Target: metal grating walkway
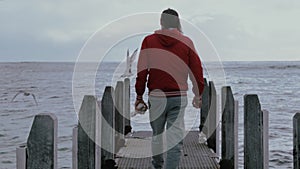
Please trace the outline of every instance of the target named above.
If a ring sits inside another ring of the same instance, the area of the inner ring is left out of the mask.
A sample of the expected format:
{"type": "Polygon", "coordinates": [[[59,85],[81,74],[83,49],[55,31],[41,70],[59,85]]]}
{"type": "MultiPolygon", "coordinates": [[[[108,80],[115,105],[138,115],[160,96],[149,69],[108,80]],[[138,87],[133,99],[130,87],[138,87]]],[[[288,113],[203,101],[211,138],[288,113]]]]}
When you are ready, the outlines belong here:
{"type": "MultiPolygon", "coordinates": [[[[117,153],[117,157],[116,159],[119,169],[151,169],[151,139],[150,137],[152,132],[146,131],[135,132],[131,137],[126,138],[126,147],[121,148],[121,150],[117,153]]],[[[216,160],[216,154],[211,151],[207,146],[208,145],[198,143],[198,136],[199,132],[195,131],[190,131],[187,135],[184,140],[183,153],[180,163],[180,169],[218,169],[219,165],[216,160]]]]}

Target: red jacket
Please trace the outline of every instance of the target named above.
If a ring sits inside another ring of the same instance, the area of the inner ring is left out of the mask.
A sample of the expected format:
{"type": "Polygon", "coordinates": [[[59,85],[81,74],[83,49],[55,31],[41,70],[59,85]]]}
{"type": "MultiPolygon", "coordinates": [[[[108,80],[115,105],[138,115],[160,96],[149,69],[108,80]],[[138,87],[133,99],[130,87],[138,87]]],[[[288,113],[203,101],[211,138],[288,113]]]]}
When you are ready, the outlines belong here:
{"type": "Polygon", "coordinates": [[[159,30],[154,33],[144,38],[138,60],[136,84],[135,85],[137,95],[140,97],[144,94],[146,83],[149,90],[149,95],[158,95],[175,96],[186,95],[186,91],[188,90],[187,78],[190,77],[193,85],[193,92],[195,96],[199,96],[203,93],[204,84],[202,67],[200,59],[195,49],[192,41],[181,33],[176,29],[162,29],[164,30],[159,30]]]}

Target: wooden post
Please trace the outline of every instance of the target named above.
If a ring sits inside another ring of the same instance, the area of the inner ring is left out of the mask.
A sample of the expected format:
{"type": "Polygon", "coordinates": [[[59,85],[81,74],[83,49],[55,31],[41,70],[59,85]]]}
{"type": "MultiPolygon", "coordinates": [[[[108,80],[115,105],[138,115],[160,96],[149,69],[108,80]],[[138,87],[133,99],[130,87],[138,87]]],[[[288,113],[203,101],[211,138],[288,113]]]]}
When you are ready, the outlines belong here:
{"type": "Polygon", "coordinates": [[[235,104],[234,119],[234,134],[235,132],[234,141],[234,146],[235,144],[234,151],[234,157],[235,155],[234,161],[234,165],[235,167],[233,168],[237,169],[239,168],[238,163],[239,165],[239,152],[238,148],[239,150],[238,141],[238,134],[239,136],[238,132],[239,120],[238,121],[239,117],[239,104],[237,100],[235,100],[235,104]]]}
{"type": "Polygon", "coordinates": [[[266,148],[268,148],[268,143],[263,139],[269,137],[263,134],[269,133],[264,130],[268,130],[267,125],[268,127],[268,112],[266,111],[262,112],[259,100],[257,95],[244,95],[244,134],[245,134],[244,141],[244,165],[245,169],[262,169],[268,166],[269,161],[268,160],[268,154],[263,154],[267,152],[266,148]]]}
{"type": "Polygon", "coordinates": [[[115,108],[114,103],[115,95],[114,97],[115,92],[113,87],[107,86],[105,89],[101,102],[102,125],[101,136],[101,155],[102,155],[101,159],[104,160],[101,162],[105,162],[106,160],[110,160],[114,159],[115,145],[115,108]]]}
{"type": "Polygon", "coordinates": [[[216,152],[215,152],[218,157],[221,157],[221,120],[222,116],[221,107],[221,99],[220,94],[217,94],[216,99],[217,103],[216,120],[217,124],[216,129],[216,152]]]}
{"type": "Polygon", "coordinates": [[[264,169],[268,169],[269,167],[269,112],[266,110],[262,110],[263,116],[263,145],[264,151],[263,149],[264,161],[264,169]]]}
{"type": "Polygon", "coordinates": [[[50,113],[48,114],[40,114],[35,116],[30,132],[27,142],[27,161],[26,163],[27,169],[43,168],[44,169],[56,169],[57,167],[57,123],[58,123],[57,119],[55,115],[50,113]]]}
{"type": "Polygon", "coordinates": [[[96,137],[95,140],[96,145],[95,152],[95,159],[96,157],[95,163],[95,167],[96,169],[100,169],[102,166],[102,162],[101,160],[102,156],[101,152],[102,136],[102,119],[101,110],[101,106],[99,106],[99,102],[96,97],[95,99],[96,115],[96,123],[95,127],[96,127],[95,133],[96,131],[95,136],[96,137]]]}
{"type": "Polygon", "coordinates": [[[210,148],[216,152],[216,146],[217,148],[216,141],[216,130],[218,121],[217,120],[217,96],[215,87],[213,82],[211,80],[209,83],[209,111],[206,122],[208,122],[208,129],[207,138],[208,136],[207,143],[209,148],[210,148]]]}
{"type": "Polygon", "coordinates": [[[122,81],[118,81],[116,86],[115,93],[115,130],[116,134],[115,143],[116,143],[115,148],[116,154],[122,146],[124,146],[124,127],[125,119],[123,115],[124,113],[124,85],[122,81]]]}
{"type": "Polygon", "coordinates": [[[207,130],[207,126],[205,126],[206,120],[208,115],[209,109],[209,88],[206,78],[204,80],[204,89],[202,95],[202,104],[200,118],[200,124],[199,128],[200,132],[203,132],[206,136],[208,132],[207,130]]]}
{"type": "Polygon", "coordinates": [[[300,168],[300,113],[296,113],[293,118],[293,151],[294,157],[293,155],[294,168],[297,169],[295,168],[300,168]]]}
{"type": "Polygon", "coordinates": [[[124,81],[124,110],[125,124],[125,128],[124,135],[129,134],[127,133],[131,132],[132,126],[131,128],[130,115],[130,82],[129,78],[126,78],[124,81]]]}
{"type": "Polygon", "coordinates": [[[77,157],[78,161],[77,166],[79,168],[87,168],[92,169],[99,168],[99,165],[102,165],[97,163],[97,156],[96,149],[99,144],[100,144],[99,139],[100,141],[100,127],[101,121],[99,120],[100,114],[99,106],[98,106],[96,98],[93,96],[84,96],[84,97],[79,113],[78,117],[79,115],[78,134],[77,132],[78,140],[78,148],[77,157]]]}
{"type": "Polygon", "coordinates": [[[27,154],[26,156],[27,149],[26,145],[21,145],[23,146],[19,146],[16,150],[16,168],[19,169],[26,169],[27,154]]]}
{"type": "Polygon", "coordinates": [[[236,166],[238,151],[237,153],[238,145],[237,139],[238,135],[237,126],[238,125],[237,116],[237,102],[234,101],[234,99],[231,88],[230,86],[226,86],[222,88],[222,140],[222,145],[221,160],[220,165],[221,163],[221,168],[233,169],[238,167],[236,166]],[[228,167],[223,167],[226,166],[228,167]]]}
{"type": "Polygon", "coordinates": [[[78,126],[77,126],[73,128],[72,141],[72,169],[78,169],[78,160],[77,162],[78,158],[77,154],[78,152],[78,126]]]}

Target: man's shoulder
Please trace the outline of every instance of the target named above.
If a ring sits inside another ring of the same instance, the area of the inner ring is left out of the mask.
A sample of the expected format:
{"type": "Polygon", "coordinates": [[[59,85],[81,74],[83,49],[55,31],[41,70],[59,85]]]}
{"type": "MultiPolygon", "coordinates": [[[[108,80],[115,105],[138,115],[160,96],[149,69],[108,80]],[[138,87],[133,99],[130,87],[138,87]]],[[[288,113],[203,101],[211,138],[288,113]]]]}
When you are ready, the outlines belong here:
{"type": "Polygon", "coordinates": [[[156,35],[157,34],[153,33],[148,35],[143,39],[151,39],[155,37],[156,35]]]}
{"type": "Polygon", "coordinates": [[[192,38],[190,38],[187,36],[183,34],[182,35],[183,39],[188,43],[193,43],[191,39],[192,38]]]}

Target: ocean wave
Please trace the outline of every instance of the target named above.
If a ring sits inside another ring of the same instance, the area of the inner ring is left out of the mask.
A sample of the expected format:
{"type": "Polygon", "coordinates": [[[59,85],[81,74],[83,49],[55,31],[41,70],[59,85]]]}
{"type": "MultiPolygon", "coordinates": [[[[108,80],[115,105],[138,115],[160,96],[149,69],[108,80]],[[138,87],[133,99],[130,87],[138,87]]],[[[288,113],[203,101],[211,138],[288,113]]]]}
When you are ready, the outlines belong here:
{"type": "Polygon", "coordinates": [[[272,165],[275,166],[286,166],[287,164],[291,164],[293,163],[292,152],[285,151],[281,150],[271,150],[270,153],[270,160],[269,160],[272,165]]]}
{"type": "Polygon", "coordinates": [[[300,65],[271,65],[273,66],[269,66],[268,68],[273,69],[300,69],[300,65]]]}
{"type": "Polygon", "coordinates": [[[6,161],[2,161],[1,163],[6,164],[12,164],[13,162],[9,160],[4,160],[6,161]]]}
{"type": "Polygon", "coordinates": [[[8,135],[2,134],[0,134],[0,137],[6,137],[8,135]]]}
{"type": "Polygon", "coordinates": [[[60,98],[59,96],[51,96],[53,97],[49,97],[49,99],[53,99],[60,98]]]}

